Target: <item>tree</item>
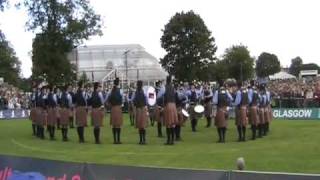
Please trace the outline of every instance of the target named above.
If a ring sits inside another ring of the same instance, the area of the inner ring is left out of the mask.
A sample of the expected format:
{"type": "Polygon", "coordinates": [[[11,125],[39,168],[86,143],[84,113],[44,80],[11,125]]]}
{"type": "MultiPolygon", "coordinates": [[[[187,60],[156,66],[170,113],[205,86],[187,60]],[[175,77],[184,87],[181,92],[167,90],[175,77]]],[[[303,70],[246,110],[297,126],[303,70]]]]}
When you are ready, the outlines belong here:
{"type": "Polygon", "coordinates": [[[254,69],[253,67],[254,63],[254,59],[251,57],[249,52],[246,46],[240,45],[234,45],[233,47],[227,48],[223,56],[223,63],[228,66],[227,67],[228,73],[230,78],[234,78],[237,80],[246,80],[250,79],[253,75],[254,69]]]}
{"type": "Polygon", "coordinates": [[[21,63],[20,62],[16,56],[15,52],[12,47],[11,49],[9,42],[6,39],[4,34],[3,34],[0,29],[0,77],[3,77],[6,82],[13,85],[17,86],[19,81],[20,67],[21,63]]]}
{"type": "Polygon", "coordinates": [[[89,82],[89,78],[88,78],[86,73],[84,71],[79,78],[79,81],[83,82],[83,84],[87,84],[89,82]]]}
{"type": "Polygon", "coordinates": [[[313,63],[309,63],[307,64],[302,64],[300,68],[300,72],[302,70],[318,70],[319,73],[320,69],[320,68],[317,64],[313,63]]]}
{"type": "Polygon", "coordinates": [[[224,80],[230,77],[228,71],[228,66],[225,60],[218,60],[215,65],[214,70],[215,76],[215,80],[224,80]]]}
{"type": "Polygon", "coordinates": [[[211,35],[211,33],[206,26],[204,22],[199,15],[194,13],[193,10],[185,13],[183,12],[175,14],[169,21],[165,26],[161,40],[161,46],[165,49],[167,53],[160,61],[161,65],[167,70],[170,75],[174,75],[177,80],[182,81],[191,81],[195,79],[201,79],[202,74],[204,69],[208,68],[209,64],[213,62],[215,58],[214,57],[217,48],[215,44],[215,39],[211,35]]]}
{"type": "Polygon", "coordinates": [[[295,75],[297,77],[299,75],[301,67],[303,63],[303,61],[299,56],[291,60],[291,64],[289,68],[289,73],[295,75]]]}
{"type": "Polygon", "coordinates": [[[276,55],[264,52],[262,53],[261,53],[256,62],[256,73],[258,77],[268,77],[268,76],[276,73],[280,71],[281,69],[280,65],[280,61],[278,59],[276,55]]]}
{"type": "Polygon", "coordinates": [[[25,26],[32,32],[39,32],[33,42],[32,58],[33,64],[32,72],[34,78],[38,78],[41,76],[46,79],[49,83],[54,84],[61,83],[61,81],[68,83],[75,79],[75,70],[68,59],[67,56],[73,49],[79,45],[86,39],[93,35],[102,35],[101,29],[102,25],[100,15],[97,15],[89,4],[88,0],[24,0],[24,5],[27,9],[29,15],[29,19],[25,26]]]}

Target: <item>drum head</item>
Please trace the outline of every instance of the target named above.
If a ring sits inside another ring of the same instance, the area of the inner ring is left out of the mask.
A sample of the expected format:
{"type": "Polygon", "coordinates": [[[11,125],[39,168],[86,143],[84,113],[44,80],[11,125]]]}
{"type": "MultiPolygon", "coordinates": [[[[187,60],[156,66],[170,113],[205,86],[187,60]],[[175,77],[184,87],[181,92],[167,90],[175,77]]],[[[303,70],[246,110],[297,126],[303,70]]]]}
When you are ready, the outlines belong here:
{"type": "Polygon", "coordinates": [[[182,112],[183,116],[188,117],[189,117],[189,113],[184,109],[182,109],[182,112]]]}
{"type": "Polygon", "coordinates": [[[147,93],[145,94],[147,94],[148,104],[150,106],[154,106],[156,103],[156,91],[154,87],[149,86],[147,89],[147,93]]]}
{"type": "Polygon", "coordinates": [[[195,112],[198,113],[203,113],[204,111],[204,107],[201,105],[196,105],[194,109],[195,112]]]}

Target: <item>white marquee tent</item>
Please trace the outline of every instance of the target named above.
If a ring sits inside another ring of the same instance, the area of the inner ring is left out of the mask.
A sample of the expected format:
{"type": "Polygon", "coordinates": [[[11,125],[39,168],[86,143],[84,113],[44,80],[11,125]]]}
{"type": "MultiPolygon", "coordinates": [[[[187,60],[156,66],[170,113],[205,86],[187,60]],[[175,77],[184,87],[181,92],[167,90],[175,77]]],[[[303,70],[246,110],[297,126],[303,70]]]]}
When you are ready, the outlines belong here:
{"type": "Polygon", "coordinates": [[[295,76],[290,74],[286,72],[280,71],[282,72],[279,72],[275,74],[269,76],[270,80],[276,80],[281,79],[279,80],[290,79],[296,79],[296,78],[295,76]]]}

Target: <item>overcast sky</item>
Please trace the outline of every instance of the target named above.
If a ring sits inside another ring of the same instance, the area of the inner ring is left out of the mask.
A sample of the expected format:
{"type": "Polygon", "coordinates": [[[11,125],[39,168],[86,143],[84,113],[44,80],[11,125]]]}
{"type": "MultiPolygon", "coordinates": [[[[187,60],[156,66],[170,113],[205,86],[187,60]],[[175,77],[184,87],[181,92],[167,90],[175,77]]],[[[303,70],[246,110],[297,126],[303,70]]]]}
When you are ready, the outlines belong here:
{"type": "MultiPolygon", "coordinates": [[[[85,42],[86,45],[107,44],[141,44],[150,53],[159,58],[163,56],[165,52],[160,45],[160,39],[164,26],[176,12],[187,11],[192,10],[201,16],[215,39],[218,48],[217,55],[219,57],[223,54],[224,50],[232,45],[241,43],[249,47],[251,55],[257,57],[262,52],[268,52],[276,54],[280,60],[283,66],[289,66],[292,58],[299,56],[306,62],[310,62],[319,63],[320,57],[320,1],[316,0],[92,0],[90,1],[96,12],[103,16],[105,26],[102,37],[92,37],[89,41],[85,42]]],[[[30,32],[26,32],[24,25],[27,19],[26,13],[21,10],[19,11],[13,7],[0,14],[0,27],[14,48],[22,64],[22,70],[23,76],[28,77],[31,75],[31,68],[32,64],[29,53],[32,47],[32,41],[34,34],[30,32]]]]}

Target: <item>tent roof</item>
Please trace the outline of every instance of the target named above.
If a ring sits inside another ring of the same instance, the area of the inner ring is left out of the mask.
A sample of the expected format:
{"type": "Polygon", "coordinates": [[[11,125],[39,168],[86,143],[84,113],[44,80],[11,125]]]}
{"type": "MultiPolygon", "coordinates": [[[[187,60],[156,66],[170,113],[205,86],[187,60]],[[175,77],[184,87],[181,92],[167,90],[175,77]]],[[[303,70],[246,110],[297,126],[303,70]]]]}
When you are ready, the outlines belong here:
{"type": "Polygon", "coordinates": [[[282,72],[279,72],[275,74],[269,76],[270,80],[285,79],[296,79],[296,78],[295,76],[290,74],[286,72],[280,71],[282,72]]]}

